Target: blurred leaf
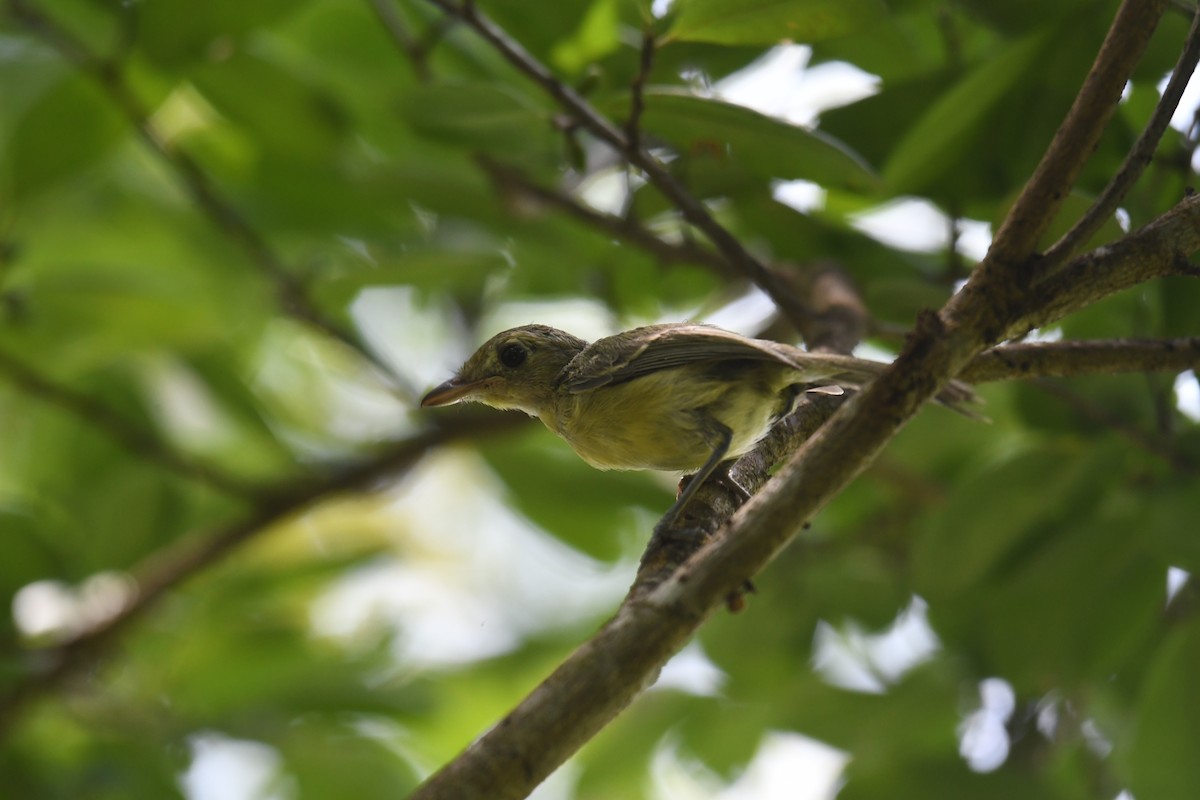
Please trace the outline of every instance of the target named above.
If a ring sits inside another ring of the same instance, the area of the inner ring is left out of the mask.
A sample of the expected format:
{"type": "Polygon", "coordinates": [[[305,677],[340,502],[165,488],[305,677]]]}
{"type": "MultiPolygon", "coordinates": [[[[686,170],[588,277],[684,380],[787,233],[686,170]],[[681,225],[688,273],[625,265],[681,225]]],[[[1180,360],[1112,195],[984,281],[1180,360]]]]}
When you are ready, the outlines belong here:
{"type": "Polygon", "coordinates": [[[559,43],[554,49],[551,59],[555,65],[568,73],[577,73],[589,64],[606,56],[620,46],[618,8],[621,0],[595,0],[580,22],[579,27],[572,37],[559,43]]]}
{"type": "Polygon", "coordinates": [[[259,0],[249,3],[232,0],[213,0],[197,6],[184,0],[155,0],[135,7],[138,43],[152,60],[166,67],[179,68],[195,62],[216,58],[238,48],[242,37],[261,27],[269,25],[304,5],[290,0],[259,0]]]}
{"type": "MultiPolygon", "coordinates": [[[[684,152],[716,159],[730,159],[745,166],[751,172],[769,179],[805,179],[824,185],[867,190],[877,181],[864,161],[847,147],[825,134],[776,120],[741,106],[695,96],[685,91],[670,89],[648,89],[645,94],[644,130],[668,139],[684,152]]],[[[620,105],[614,101],[610,105],[616,110],[620,105]]]]}
{"type": "Polygon", "coordinates": [[[265,59],[238,52],[216,63],[206,64],[192,72],[191,80],[220,113],[251,131],[259,147],[277,157],[318,161],[330,158],[330,152],[340,139],[346,127],[344,114],[333,98],[303,81],[296,75],[265,59]]]}
{"type": "Polygon", "coordinates": [[[642,475],[620,472],[602,473],[587,465],[562,442],[539,427],[527,434],[486,444],[479,448],[511,492],[514,505],[534,522],[575,547],[597,558],[613,560],[623,552],[621,529],[629,530],[636,519],[630,512],[632,507],[648,509],[656,517],[670,506],[670,495],[642,475]],[[570,498],[568,503],[560,502],[562,498],[570,498]]]}
{"type": "Polygon", "coordinates": [[[970,156],[975,137],[1009,92],[1013,91],[1035,65],[1052,41],[1048,31],[1040,29],[1005,46],[999,53],[972,69],[932,106],[925,110],[921,118],[907,130],[891,155],[884,169],[884,178],[896,194],[918,193],[927,188],[962,159],[970,156]]]}
{"type": "Polygon", "coordinates": [[[364,724],[357,730],[348,724],[338,728],[305,721],[292,728],[281,743],[287,775],[292,778],[300,796],[317,800],[336,800],[350,796],[367,800],[390,800],[408,795],[418,783],[416,771],[397,754],[396,749],[403,740],[401,730],[392,731],[392,741],[381,737],[364,724]]]}
{"type": "Polygon", "coordinates": [[[400,113],[415,132],[431,140],[445,144],[499,153],[509,157],[520,154],[526,156],[547,152],[552,149],[551,114],[531,104],[523,95],[504,85],[464,84],[413,87],[401,100],[400,113]]]}
{"type": "Polygon", "coordinates": [[[1194,756],[1196,742],[1200,741],[1200,684],[1196,680],[1196,665],[1200,663],[1200,629],[1192,619],[1191,623],[1173,632],[1166,644],[1154,656],[1139,705],[1133,740],[1128,756],[1129,789],[1138,796],[1178,800],[1195,797],[1200,791],[1200,764],[1194,756]]]}
{"type": "Polygon", "coordinates": [[[77,176],[92,168],[115,148],[126,133],[125,123],[90,79],[80,75],[70,75],[59,81],[31,105],[15,125],[5,155],[17,197],[26,200],[65,178],[77,176]]]}
{"type": "Polygon", "coordinates": [[[885,796],[899,800],[916,800],[945,792],[946,796],[967,797],[979,800],[1008,800],[1016,795],[1033,800],[1047,800],[1083,796],[1072,792],[1063,793],[1048,779],[1039,780],[1025,773],[1008,769],[982,774],[970,770],[963,759],[950,756],[944,756],[883,765],[877,769],[860,769],[855,763],[850,766],[845,786],[837,796],[846,800],[863,800],[885,796]]]}
{"type": "Polygon", "coordinates": [[[685,41],[702,41],[726,44],[772,44],[785,39],[801,42],[812,42],[844,35],[866,24],[884,9],[874,0],[679,0],[677,15],[668,34],[670,38],[685,41]]]}

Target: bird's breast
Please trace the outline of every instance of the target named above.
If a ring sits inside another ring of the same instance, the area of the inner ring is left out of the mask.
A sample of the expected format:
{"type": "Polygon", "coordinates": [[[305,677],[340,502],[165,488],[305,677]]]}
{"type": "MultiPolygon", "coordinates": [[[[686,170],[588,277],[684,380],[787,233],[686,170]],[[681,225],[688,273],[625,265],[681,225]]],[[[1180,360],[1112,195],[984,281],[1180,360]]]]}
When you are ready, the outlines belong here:
{"type": "Polygon", "coordinates": [[[734,457],[748,452],[767,431],[786,404],[779,378],[783,371],[769,364],[756,364],[731,376],[727,367],[719,372],[696,365],[661,370],[630,380],[574,394],[561,393],[552,418],[542,417],[547,426],[564,438],[583,459],[600,469],[650,469],[691,472],[706,463],[726,428],[733,434],[727,456],[734,457]]]}

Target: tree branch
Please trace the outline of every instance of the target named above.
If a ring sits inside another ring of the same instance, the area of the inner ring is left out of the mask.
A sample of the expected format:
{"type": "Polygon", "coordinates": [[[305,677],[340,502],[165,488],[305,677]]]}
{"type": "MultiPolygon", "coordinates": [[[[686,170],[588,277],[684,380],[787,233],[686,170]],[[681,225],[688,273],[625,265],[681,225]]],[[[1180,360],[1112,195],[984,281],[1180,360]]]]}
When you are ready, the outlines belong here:
{"type": "Polygon", "coordinates": [[[745,279],[741,273],[731,268],[727,260],[715,251],[687,240],[675,243],[664,240],[634,220],[596,211],[563,192],[539,184],[517,169],[486,157],[481,157],[476,160],[499,188],[525,195],[543,204],[564,212],[569,216],[607,235],[638,247],[664,263],[691,263],[704,266],[723,276],[745,279]]]}
{"type": "Polygon", "coordinates": [[[639,70],[631,84],[631,97],[629,117],[626,122],[625,131],[629,149],[635,152],[642,148],[640,124],[642,115],[644,111],[644,94],[645,84],[652,67],[655,50],[656,40],[652,26],[647,24],[642,37],[642,45],[640,57],[639,70]]]}
{"type": "Polygon", "coordinates": [[[134,621],[145,615],[167,592],[212,565],[271,527],[323,501],[348,492],[368,490],[386,477],[405,473],[427,452],[456,439],[508,431],[528,422],[522,415],[481,413],[457,415],[453,424],[435,427],[398,443],[367,460],[321,476],[287,482],[287,487],[260,494],[257,504],[240,519],[217,528],[187,535],[148,557],[131,572],[137,595],[118,613],[56,646],[32,650],[27,656],[27,671],[23,679],[10,682],[11,687],[0,699],[0,738],[32,701],[46,695],[104,658],[134,621]]]}
{"type": "Polygon", "coordinates": [[[1059,270],[1033,283],[1018,299],[1008,301],[1011,312],[1010,322],[995,335],[996,340],[1022,336],[1034,328],[1044,327],[1099,300],[1154,278],[1176,275],[1197,277],[1200,272],[1186,257],[1200,246],[1200,195],[1193,195],[1184,199],[1171,210],[1114,243],[1103,246],[1077,257],[1059,270]]]}
{"type": "Polygon", "coordinates": [[[958,376],[961,380],[977,383],[1033,377],[1073,377],[1086,375],[1168,371],[1177,372],[1200,367],[1200,336],[1162,340],[1126,339],[1091,341],[1069,341],[1049,343],[1028,343],[1004,345],[983,352],[969,363],[958,376]]]}
{"type": "Polygon", "coordinates": [[[705,235],[733,268],[765,291],[788,319],[800,330],[807,312],[804,306],[777,277],[709,213],[708,209],[681,184],[660,161],[643,148],[633,146],[625,132],[593,108],[583,97],[557,78],[540,62],[487,17],[469,0],[428,0],[449,15],[458,18],[474,30],[510,63],[539,86],[556,101],[591,134],[611,147],[644,172],[647,178],[680,212],[683,218],[705,235]]]}
{"type": "Polygon", "coordinates": [[[986,260],[996,264],[1007,265],[1006,270],[1024,263],[1024,274],[1048,265],[1043,262],[1035,265],[1026,261],[1063,203],[1083,166],[1094,151],[1118,104],[1125,85],[1142,55],[1167,5],[1167,0],[1124,0],[1081,89],[1038,166],[1006,216],[986,260]]]}
{"type": "Polygon", "coordinates": [[[45,378],[14,357],[0,350],[0,371],[20,390],[76,417],[117,444],[134,457],[157,464],[181,476],[209,486],[230,495],[252,500],[259,496],[263,489],[209,466],[193,461],[170,447],[150,431],[128,420],[94,398],[45,378]]]}
{"type": "Polygon", "coordinates": [[[1146,127],[1119,169],[1084,216],[1046,252],[1047,263],[1051,265],[1062,263],[1090,238],[1113,214],[1122,200],[1148,166],[1163,135],[1200,60],[1200,6],[1193,13],[1192,23],[1181,55],[1159,102],[1146,127]]]}
{"type": "MultiPolygon", "coordinates": [[[[523,797],[634,699],[665,663],[746,579],[756,574],[802,530],[804,524],[873,461],[917,409],[1012,322],[1011,306],[1027,299],[1024,285],[1012,279],[1032,270],[1029,260],[1039,237],[1091,149],[1079,143],[1094,142],[1125,81],[1165,3],[1161,0],[1144,3],[1128,0],[1119,11],[1079,101],[1072,108],[1051,149],[1001,227],[979,274],[939,314],[924,314],[896,363],[862,392],[849,400],[794,453],[785,466],[689,561],[645,595],[631,597],[597,635],[584,644],[499,723],[418,788],[411,800],[523,797]]],[[[465,10],[444,0],[431,0],[460,16],[465,10]]],[[[1176,249],[1158,253],[1160,261],[1173,261],[1176,249]]]]}
{"type": "Polygon", "coordinates": [[[427,83],[433,78],[429,63],[430,51],[444,35],[448,26],[444,24],[436,25],[428,29],[424,35],[418,38],[410,32],[396,10],[395,0],[367,0],[381,25],[405,57],[410,61],[417,79],[421,83],[427,83]]]}

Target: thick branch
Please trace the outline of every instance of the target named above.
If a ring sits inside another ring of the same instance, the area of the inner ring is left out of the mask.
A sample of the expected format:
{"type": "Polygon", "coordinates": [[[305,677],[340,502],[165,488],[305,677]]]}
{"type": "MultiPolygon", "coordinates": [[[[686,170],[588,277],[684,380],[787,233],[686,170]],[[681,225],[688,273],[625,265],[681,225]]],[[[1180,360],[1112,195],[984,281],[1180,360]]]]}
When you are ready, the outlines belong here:
{"type": "Polygon", "coordinates": [[[706,207],[681,184],[660,161],[643,148],[633,146],[626,132],[602,115],[580,95],[553,75],[546,67],[488,18],[469,0],[429,0],[447,14],[460,19],[474,30],[516,68],[535,82],[595,137],[612,147],[645,173],[648,180],[678,208],[684,219],[703,233],[734,268],[768,294],[786,317],[800,329],[806,316],[806,308],[776,276],[711,215],[706,207]]]}
{"type": "MultiPolygon", "coordinates": [[[[1047,156],[998,233],[982,270],[984,284],[959,292],[942,314],[924,314],[897,363],[858,395],[852,398],[794,454],[785,467],[737,512],[728,525],[678,571],[646,595],[632,598],[596,636],[582,646],[505,718],[419,788],[412,798],[521,798],[619,712],[651,681],[665,662],[745,579],[757,574],[802,528],[804,523],[867,467],[915,412],[943,384],[1011,324],[1010,305],[1027,298],[1021,286],[1009,283],[1023,272],[1047,220],[1058,207],[1109,114],[1164,3],[1128,1],[1122,6],[1081,96],[1047,156]],[[992,290],[999,292],[1000,309],[991,309],[992,290]]],[[[456,14],[465,10],[444,0],[432,0],[456,14]]],[[[484,34],[500,49],[506,42],[484,34]]],[[[1158,254],[1160,259],[1172,259],[1174,252],[1158,254]]]]}

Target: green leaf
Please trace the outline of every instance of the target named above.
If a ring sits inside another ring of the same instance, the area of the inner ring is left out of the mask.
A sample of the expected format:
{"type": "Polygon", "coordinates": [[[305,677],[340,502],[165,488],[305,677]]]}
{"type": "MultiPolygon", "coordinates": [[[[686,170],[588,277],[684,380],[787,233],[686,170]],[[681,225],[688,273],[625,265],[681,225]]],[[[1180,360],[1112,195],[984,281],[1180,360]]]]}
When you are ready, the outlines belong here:
{"type": "Polygon", "coordinates": [[[771,44],[785,40],[801,42],[814,42],[845,35],[868,24],[885,10],[877,0],[685,0],[680,0],[678,14],[668,34],[668,40],[695,41],[725,44],[771,44]]]}
{"type": "Polygon", "coordinates": [[[319,161],[330,158],[330,152],[340,139],[347,123],[344,113],[334,99],[286,69],[265,59],[240,51],[216,63],[207,64],[193,72],[191,80],[220,113],[252,132],[258,146],[274,155],[319,161]]]}
{"type": "MultiPolygon", "coordinates": [[[[877,182],[869,166],[847,146],[824,133],[783,122],[738,105],[696,96],[684,90],[669,88],[652,88],[646,92],[642,126],[647,133],[663,137],[687,153],[700,157],[735,162],[754,174],[767,179],[805,179],[824,185],[870,191],[877,182]]],[[[607,106],[611,113],[622,113],[628,104],[627,96],[612,100],[607,106]]]]}
{"type": "Polygon", "coordinates": [[[433,86],[417,86],[405,93],[400,102],[400,113],[414,132],[426,138],[446,145],[472,148],[511,155],[552,151],[551,115],[528,101],[523,95],[505,84],[446,83],[433,86]]]}
{"type": "Polygon", "coordinates": [[[541,428],[540,423],[527,434],[480,446],[481,452],[508,486],[515,506],[537,524],[581,550],[595,557],[611,560],[621,555],[631,533],[642,536],[644,532],[634,527],[637,518],[631,513],[633,508],[646,508],[654,519],[670,506],[670,493],[655,486],[648,476],[625,472],[601,472],[584,463],[566,444],[541,428]]]}
{"type": "Polygon", "coordinates": [[[884,168],[884,179],[896,194],[919,193],[934,183],[963,159],[970,157],[971,144],[1007,95],[1016,89],[1053,41],[1050,30],[1039,29],[1005,46],[994,56],[975,67],[907,129],[884,168]]]}
{"type": "Polygon", "coordinates": [[[552,54],[553,63],[563,71],[574,74],[611,53],[619,47],[619,0],[595,0],[581,22],[575,34],[555,47],[552,54]]]}
{"type": "Polygon", "coordinates": [[[198,4],[185,0],[155,0],[136,7],[136,30],[138,43],[150,59],[163,66],[176,68],[214,58],[237,49],[241,38],[253,31],[277,21],[305,4],[291,0],[256,0],[249,2],[234,0],[211,0],[198,4]]]}
{"type": "Polygon", "coordinates": [[[125,133],[125,123],[90,79],[80,75],[68,75],[47,91],[18,120],[7,147],[2,150],[17,198],[26,200],[64,179],[73,178],[97,165],[101,159],[112,152],[125,133]]]}
{"type": "Polygon", "coordinates": [[[1200,663],[1200,628],[1193,619],[1188,627],[1176,631],[1154,658],[1139,705],[1136,725],[1128,756],[1129,788],[1135,796],[1159,800],[1189,800],[1200,795],[1200,759],[1196,759],[1196,746],[1200,739],[1200,683],[1197,679],[1197,667],[1200,663]]]}

